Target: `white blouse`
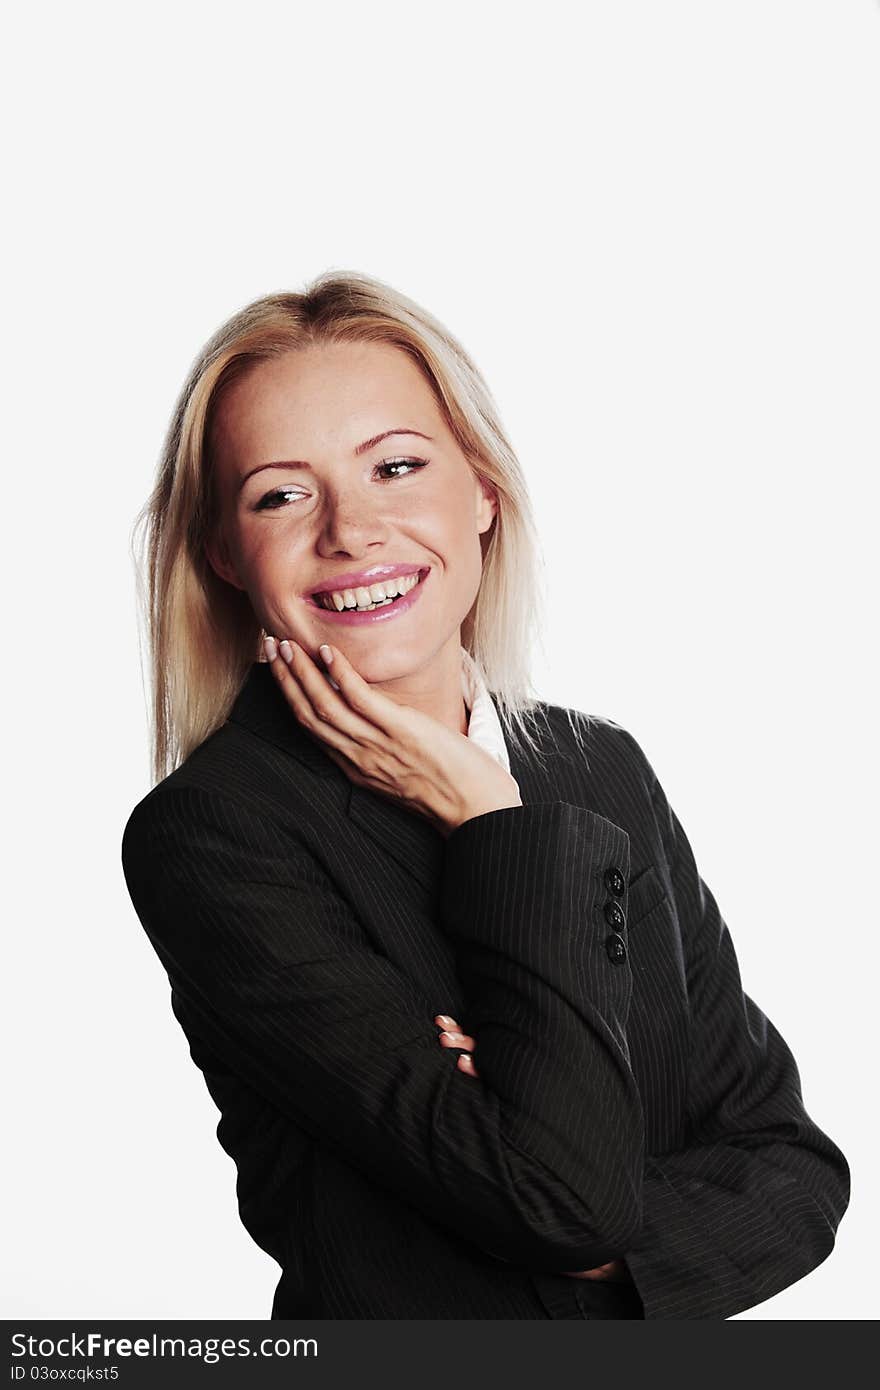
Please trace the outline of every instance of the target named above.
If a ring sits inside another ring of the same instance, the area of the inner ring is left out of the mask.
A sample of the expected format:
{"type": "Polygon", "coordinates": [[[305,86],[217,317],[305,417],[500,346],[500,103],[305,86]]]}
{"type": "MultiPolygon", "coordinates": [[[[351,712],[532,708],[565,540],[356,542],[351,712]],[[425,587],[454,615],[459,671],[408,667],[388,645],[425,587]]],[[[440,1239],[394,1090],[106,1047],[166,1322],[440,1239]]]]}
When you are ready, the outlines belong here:
{"type": "Polygon", "coordinates": [[[509,773],[510,762],[501,724],[494,703],[473,659],[465,648],[461,646],[462,666],[462,691],[469,714],[467,737],[493,756],[509,773]]]}

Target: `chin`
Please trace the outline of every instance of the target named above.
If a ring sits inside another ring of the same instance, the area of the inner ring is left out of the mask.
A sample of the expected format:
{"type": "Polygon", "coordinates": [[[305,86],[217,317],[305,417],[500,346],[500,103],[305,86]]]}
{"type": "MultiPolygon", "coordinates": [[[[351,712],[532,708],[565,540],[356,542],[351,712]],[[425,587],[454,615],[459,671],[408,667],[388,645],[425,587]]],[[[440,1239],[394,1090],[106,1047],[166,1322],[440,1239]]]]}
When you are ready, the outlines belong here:
{"type": "Polygon", "coordinates": [[[353,636],[341,630],[335,635],[323,636],[315,641],[316,654],[319,641],[328,641],[343,653],[358,673],[369,683],[379,684],[410,676],[429,661],[432,649],[426,647],[424,638],[406,641],[388,634],[381,634],[365,628],[353,636]]]}
{"type": "Polygon", "coordinates": [[[417,658],[407,652],[399,650],[388,652],[359,650],[355,644],[335,643],[362,677],[371,684],[379,684],[397,679],[411,674],[420,664],[417,658]]]}

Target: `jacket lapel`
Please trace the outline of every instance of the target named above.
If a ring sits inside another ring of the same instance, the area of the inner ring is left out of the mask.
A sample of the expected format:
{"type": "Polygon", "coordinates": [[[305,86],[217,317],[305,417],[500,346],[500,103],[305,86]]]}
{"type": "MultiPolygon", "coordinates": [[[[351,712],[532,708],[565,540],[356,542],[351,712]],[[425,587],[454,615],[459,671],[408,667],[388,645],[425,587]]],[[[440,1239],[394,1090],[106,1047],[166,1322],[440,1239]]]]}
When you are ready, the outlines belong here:
{"type": "Polygon", "coordinates": [[[369,836],[381,850],[390,855],[426,888],[430,889],[438,881],[443,853],[444,838],[424,817],[383,795],[350,783],[347,813],[359,830],[369,836]]]}
{"type": "MultiPolygon", "coordinates": [[[[348,785],[347,813],[352,822],[383,851],[391,856],[428,890],[435,888],[441,869],[445,839],[426,819],[391,798],[353,783],[296,719],[268,664],[254,661],[228,717],[285,750],[318,777],[340,779],[348,785]]],[[[558,800],[558,752],[548,747],[546,768],[508,742],[511,773],[519,785],[523,804],[558,800]]]]}
{"type": "Polygon", "coordinates": [[[316,775],[323,777],[344,777],[344,773],[299,723],[271,671],[270,663],[253,662],[228,717],[230,721],[240,724],[283,749],[297,759],[316,775]]]}

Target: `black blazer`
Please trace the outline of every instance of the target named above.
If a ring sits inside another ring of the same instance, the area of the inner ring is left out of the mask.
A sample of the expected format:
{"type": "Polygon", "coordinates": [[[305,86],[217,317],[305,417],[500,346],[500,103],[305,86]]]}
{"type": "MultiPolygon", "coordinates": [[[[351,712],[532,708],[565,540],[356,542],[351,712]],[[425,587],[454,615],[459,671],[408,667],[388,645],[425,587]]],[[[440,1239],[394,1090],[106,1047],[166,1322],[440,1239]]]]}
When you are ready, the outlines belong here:
{"type": "Polygon", "coordinates": [[[282,1268],[271,1316],[331,1318],[727,1318],[781,1291],[827,1258],[850,1195],[847,1159],[804,1110],[797,1066],[780,1033],[742,989],[733,942],[659,782],[633,735],[609,719],[585,723],[586,754],[577,747],[564,708],[544,703],[546,764],[509,750],[523,803],[468,820],[447,838],[401,804],[353,784],[294,718],[267,664],[255,662],[225,723],[137,804],[124,828],[122,864],[134,907],[170,979],[172,1007],[221,1114],[216,1136],[237,1165],[239,1214],[251,1236],[282,1268]],[[437,1013],[451,1014],[476,1038],[477,1077],[465,1075],[438,1041],[437,1013]],[[632,1283],[610,1284],[565,1276],[624,1256],[632,1283]]]}

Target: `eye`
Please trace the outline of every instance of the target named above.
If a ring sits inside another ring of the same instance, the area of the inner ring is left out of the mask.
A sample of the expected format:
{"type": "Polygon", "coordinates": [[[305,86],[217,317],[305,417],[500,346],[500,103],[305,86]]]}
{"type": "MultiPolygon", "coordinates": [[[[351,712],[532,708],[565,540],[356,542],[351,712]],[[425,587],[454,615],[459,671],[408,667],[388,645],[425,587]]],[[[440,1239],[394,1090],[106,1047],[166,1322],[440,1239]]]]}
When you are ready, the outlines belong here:
{"type": "Polygon", "coordinates": [[[263,496],[255,505],[254,510],[273,509],[284,505],[287,494],[294,493],[296,490],[290,487],[281,487],[271,491],[263,496]]]}
{"type": "MultiPolygon", "coordinates": [[[[264,510],[284,508],[290,495],[302,497],[302,493],[292,486],[286,487],[282,486],[264,494],[254,506],[254,510],[264,510]]],[[[375,473],[387,469],[396,469],[418,470],[427,465],[428,460],[416,458],[399,458],[384,461],[376,466],[375,473]]],[[[390,475],[384,475],[379,479],[383,482],[393,481],[396,477],[408,477],[407,473],[394,472],[390,475]]]]}
{"type": "MultiPolygon", "coordinates": [[[[413,458],[402,458],[398,459],[388,460],[377,465],[377,471],[391,468],[396,469],[402,467],[409,469],[420,469],[427,465],[428,460],[413,458]]],[[[381,480],[388,481],[393,480],[394,477],[407,476],[406,474],[394,474],[390,477],[386,477],[381,480]]]]}

